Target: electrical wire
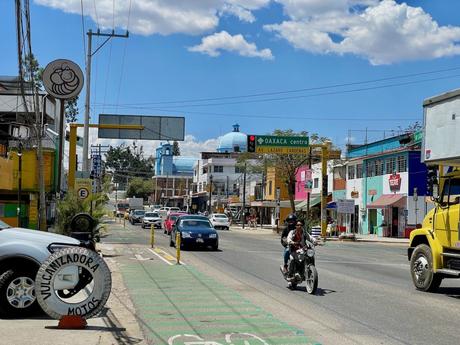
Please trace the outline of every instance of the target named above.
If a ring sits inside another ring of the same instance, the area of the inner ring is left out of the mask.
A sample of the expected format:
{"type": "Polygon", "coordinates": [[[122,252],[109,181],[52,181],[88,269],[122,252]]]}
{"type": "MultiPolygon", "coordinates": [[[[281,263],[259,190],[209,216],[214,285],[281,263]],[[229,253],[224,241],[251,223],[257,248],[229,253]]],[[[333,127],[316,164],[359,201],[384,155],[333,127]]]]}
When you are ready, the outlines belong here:
{"type": "Polygon", "coordinates": [[[274,98],[269,98],[253,100],[241,101],[230,102],[210,103],[194,104],[182,105],[175,105],[171,107],[175,109],[180,109],[188,107],[201,107],[218,106],[227,105],[246,104],[259,103],[290,100],[297,99],[303,99],[321,96],[325,96],[345,94],[372,90],[376,90],[394,87],[404,86],[428,82],[449,79],[456,78],[460,77],[460,74],[455,75],[433,78],[399,83],[368,87],[345,90],[327,92],[314,94],[293,96],[282,97],[274,98]]]}
{"type": "Polygon", "coordinates": [[[367,84],[414,77],[418,76],[448,72],[460,70],[460,67],[454,67],[452,68],[435,70],[388,77],[368,80],[327,85],[315,87],[287,90],[268,92],[256,93],[243,95],[227,96],[208,98],[203,98],[180,100],[178,100],[137,103],[128,103],[123,105],[154,105],[165,104],[188,103],[206,102],[222,100],[268,96],[293,93],[322,90],[327,89],[358,85],[367,84]]]}
{"type": "MultiPolygon", "coordinates": [[[[127,49],[128,41],[130,40],[125,40],[125,43],[122,58],[120,76],[117,94],[116,101],[117,106],[115,108],[115,113],[118,113],[118,106],[120,97],[122,81],[123,79],[124,70],[125,58],[127,49]]],[[[128,33],[129,29],[131,12],[132,0],[130,0],[129,5],[128,16],[126,30],[128,33]]]]}
{"type": "Polygon", "coordinates": [[[82,36],[84,55],[84,62],[86,59],[86,54],[87,56],[86,50],[86,46],[85,33],[86,29],[85,31],[84,15],[83,0],[80,0],[81,9],[81,13],[82,31],[82,36]]]}
{"type": "Polygon", "coordinates": [[[100,25],[99,24],[99,19],[97,10],[96,1],[97,0],[93,0],[94,9],[95,13],[97,27],[99,30],[100,25]]]}

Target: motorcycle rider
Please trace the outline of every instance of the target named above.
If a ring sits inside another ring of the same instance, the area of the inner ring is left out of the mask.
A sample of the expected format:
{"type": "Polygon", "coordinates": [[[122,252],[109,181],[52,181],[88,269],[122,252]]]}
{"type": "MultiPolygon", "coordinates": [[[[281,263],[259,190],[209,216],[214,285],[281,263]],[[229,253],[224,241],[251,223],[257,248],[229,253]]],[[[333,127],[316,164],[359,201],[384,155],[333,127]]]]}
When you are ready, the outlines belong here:
{"type": "Polygon", "coordinates": [[[294,267],[295,267],[294,263],[297,258],[297,250],[304,247],[306,244],[306,240],[314,244],[315,241],[310,235],[307,231],[304,231],[304,222],[300,220],[295,223],[295,229],[290,231],[287,237],[287,242],[289,250],[289,255],[293,257],[289,266],[288,280],[292,279],[294,275],[294,267]]]}
{"type": "Polygon", "coordinates": [[[290,232],[295,229],[296,224],[297,220],[297,216],[293,213],[292,213],[290,214],[289,214],[285,221],[286,225],[286,226],[282,233],[281,238],[281,244],[282,244],[284,248],[283,253],[283,259],[284,265],[282,270],[284,275],[288,270],[288,264],[290,255],[288,243],[287,245],[287,239],[290,232]]]}

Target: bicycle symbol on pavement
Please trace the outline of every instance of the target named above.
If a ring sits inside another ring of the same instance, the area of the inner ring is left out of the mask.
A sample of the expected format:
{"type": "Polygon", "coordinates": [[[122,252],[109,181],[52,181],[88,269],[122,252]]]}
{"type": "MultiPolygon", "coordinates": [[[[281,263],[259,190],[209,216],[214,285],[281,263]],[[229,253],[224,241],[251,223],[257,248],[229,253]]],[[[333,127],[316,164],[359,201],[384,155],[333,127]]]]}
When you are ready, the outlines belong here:
{"type": "Polygon", "coordinates": [[[209,341],[205,340],[201,337],[196,335],[186,334],[181,335],[181,334],[173,336],[168,339],[168,345],[177,345],[181,344],[186,345],[269,345],[266,341],[257,336],[253,334],[247,333],[230,333],[225,335],[225,344],[220,343],[215,341],[209,341]]]}

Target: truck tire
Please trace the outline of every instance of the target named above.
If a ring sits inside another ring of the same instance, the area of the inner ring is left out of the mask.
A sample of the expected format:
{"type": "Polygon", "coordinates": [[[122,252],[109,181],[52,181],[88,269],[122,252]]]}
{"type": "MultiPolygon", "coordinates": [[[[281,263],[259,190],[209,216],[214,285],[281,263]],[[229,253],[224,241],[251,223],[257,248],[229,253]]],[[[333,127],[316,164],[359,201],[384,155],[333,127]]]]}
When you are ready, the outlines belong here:
{"type": "Polygon", "coordinates": [[[10,269],[0,275],[0,317],[5,318],[21,318],[35,314],[40,310],[37,300],[35,290],[35,281],[36,270],[26,269],[18,270],[10,269]]]}
{"type": "Polygon", "coordinates": [[[432,292],[437,290],[441,284],[442,278],[439,274],[434,273],[433,268],[433,261],[431,249],[428,245],[424,244],[420,244],[415,248],[410,261],[410,267],[412,279],[415,286],[417,290],[428,292],[432,292]]]}
{"type": "Polygon", "coordinates": [[[59,319],[64,315],[76,315],[84,317],[86,319],[97,315],[104,307],[109,297],[111,290],[111,273],[106,263],[96,252],[80,247],[73,247],[60,250],[52,254],[39,268],[36,278],[36,293],[38,302],[44,311],[51,317],[55,319],[59,319]],[[80,284],[75,287],[76,291],[70,290],[56,290],[55,285],[58,275],[62,271],[67,268],[77,266],[79,271],[79,280],[80,284]],[[76,301],[74,297],[77,293],[81,295],[79,301],[76,301]],[[66,296],[70,296],[67,300],[66,296]]]}

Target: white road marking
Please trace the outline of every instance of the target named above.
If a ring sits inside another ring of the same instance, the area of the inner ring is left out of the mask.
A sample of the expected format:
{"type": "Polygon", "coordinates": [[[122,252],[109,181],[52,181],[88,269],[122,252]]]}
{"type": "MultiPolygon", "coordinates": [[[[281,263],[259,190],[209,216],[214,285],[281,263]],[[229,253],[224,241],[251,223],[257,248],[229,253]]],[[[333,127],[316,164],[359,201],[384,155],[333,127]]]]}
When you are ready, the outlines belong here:
{"type": "Polygon", "coordinates": [[[160,255],[151,249],[149,247],[148,250],[163,261],[169,265],[173,265],[174,264],[169,261],[165,259],[160,255]]]}

